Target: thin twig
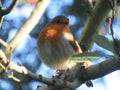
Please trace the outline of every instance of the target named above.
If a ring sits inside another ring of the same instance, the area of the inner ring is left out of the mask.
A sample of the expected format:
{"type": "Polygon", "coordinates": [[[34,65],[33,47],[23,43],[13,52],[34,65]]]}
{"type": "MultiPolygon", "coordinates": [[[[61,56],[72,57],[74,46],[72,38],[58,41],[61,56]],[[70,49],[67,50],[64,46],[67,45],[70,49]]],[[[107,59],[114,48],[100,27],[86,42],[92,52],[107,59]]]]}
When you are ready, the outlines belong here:
{"type": "Polygon", "coordinates": [[[2,14],[5,15],[11,12],[12,10],[16,5],[18,1],[19,0],[13,0],[9,7],[7,8],[2,10],[2,14]]]}
{"type": "Polygon", "coordinates": [[[17,33],[13,39],[9,42],[7,47],[5,49],[5,53],[8,54],[10,49],[11,46],[13,50],[14,52],[14,50],[20,43],[22,41],[26,38],[33,29],[37,24],[45,11],[50,1],[51,0],[40,0],[33,11],[30,17],[24,24],[17,33]]]}
{"type": "Polygon", "coordinates": [[[98,32],[106,19],[106,15],[107,17],[108,15],[111,10],[111,9],[108,4],[108,0],[98,0],[100,1],[96,2],[96,4],[92,11],[91,15],[87,18],[89,19],[87,20],[82,33],[79,39],[79,41],[80,45],[84,47],[85,49],[85,51],[87,51],[92,47],[93,43],[93,39],[92,39],[95,33],[99,33],[98,32]]]}
{"type": "Polygon", "coordinates": [[[12,71],[9,75],[8,73],[8,78],[10,78],[14,80],[15,81],[20,82],[21,80],[15,77],[13,72],[12,71]]]}
{"type": "Polygon", "coordinates": [[[114,50],[119,57],[120,55],[120,44],[119,46],[120,41],[116,38],[114,33],[113,26],[115,13],[115,4],[116,4],[115,0],[109,0],[109,3],[112,10],[112,17],[108,19],[111,19],[109,20],[110,22],[109,21],[111,33],[114,43],[114,50]]]}
{"type": "Polygon", "coordinates": [[[8,44],[0,38],[0,44],[6,48],[8,44]]]}

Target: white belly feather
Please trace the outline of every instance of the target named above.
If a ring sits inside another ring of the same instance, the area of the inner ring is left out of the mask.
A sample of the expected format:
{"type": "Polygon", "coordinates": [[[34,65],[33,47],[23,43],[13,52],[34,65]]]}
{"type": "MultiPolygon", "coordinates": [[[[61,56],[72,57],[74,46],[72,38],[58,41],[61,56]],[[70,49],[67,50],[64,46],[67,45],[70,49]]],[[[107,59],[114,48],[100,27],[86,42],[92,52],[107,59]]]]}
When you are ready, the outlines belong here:
{"type": "Polygon", "coordinates": [[[50,45],[52,44],[48,41],[45,42],[43,46],[42,44],[38,49],[39,49],[39,54],[41,58],[42,61],[47,65],[52,68],[56,68],[61,69],[67,68],[67,64],[70,57],[75,54],[75,50],[73,48],[70,44],[68,40],[67,39],[69,35],[68,36],[65,32],[65,34],[62,38],[61,43],[56,45],[57,46],[50,45]]]}

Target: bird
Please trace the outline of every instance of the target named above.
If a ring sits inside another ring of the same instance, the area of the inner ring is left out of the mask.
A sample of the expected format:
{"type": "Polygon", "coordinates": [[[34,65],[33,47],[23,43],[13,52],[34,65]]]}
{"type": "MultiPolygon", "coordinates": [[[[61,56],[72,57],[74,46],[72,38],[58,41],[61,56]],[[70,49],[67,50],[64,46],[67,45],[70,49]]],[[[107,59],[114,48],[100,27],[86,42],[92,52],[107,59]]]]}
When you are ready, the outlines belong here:
{"type": "Polygon", "coordinates": [[[37,44],[38,54],[40,58],[41,61],[49,67],[53,69],[57,69],[62,70],[67,69],[69,66],[70,57],[73,57],[71,56],[76,55],[82,53],[82,49],[80,47],[77,41],[70,30],[69,26],[69,22],[70,22],[68,18],[66,16],[62,15],[59,15],[55,17],[40,31],[40,32],[38,36],[37,44]]]}

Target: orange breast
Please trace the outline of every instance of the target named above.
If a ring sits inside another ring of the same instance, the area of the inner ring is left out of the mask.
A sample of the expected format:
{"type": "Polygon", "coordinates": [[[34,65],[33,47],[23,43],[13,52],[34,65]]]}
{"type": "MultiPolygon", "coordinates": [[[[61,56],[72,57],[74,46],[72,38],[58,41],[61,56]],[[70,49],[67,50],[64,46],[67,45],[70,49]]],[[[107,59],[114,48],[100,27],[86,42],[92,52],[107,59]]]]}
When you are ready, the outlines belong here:
{"type": "Polygon", "coordinates": [[[48,29],[44,28],[45,29],[41,31],[38,38],[39,42],[39,43],[43,44],[41,43],[45,43],[46,40],[50,41],[53,45],[55,45],[59,43],[64,32],[70,32],[69,28],[68,27],[66,28],[65,26],[57,25],[53,25],[53,26],[46,28],[48,29]]]}
{"type": "Polygon", "coordinates": [[[59,43],[61,39],[62,34],[63,33],[58,30],[54,29],[50,29],[49,31],[48,29],[45,35],[45,37],[48,41],[49,39],[53,45],[54,43],[54,45],[59,43]]]}

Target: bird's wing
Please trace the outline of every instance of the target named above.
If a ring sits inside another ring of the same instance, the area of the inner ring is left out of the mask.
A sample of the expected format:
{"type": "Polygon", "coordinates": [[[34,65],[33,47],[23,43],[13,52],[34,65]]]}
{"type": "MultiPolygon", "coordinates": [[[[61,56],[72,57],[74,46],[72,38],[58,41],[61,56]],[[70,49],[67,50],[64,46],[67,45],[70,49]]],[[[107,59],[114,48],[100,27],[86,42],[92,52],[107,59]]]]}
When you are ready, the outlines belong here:
{"type": "Polygon", "coordinates": [[[82,51],[77,41],[75,40],[73,41],[69,41],[71,45],[74,49],[77,54],[80,53],[82,53],[82,51]]]}
{"type": "Polygon", "coordinates": [[[64,34],[64,38],[68,40],[71,45],[74,49],[76,53],[82,53],[82,51],[77,41],[78,40],[75,40],[72,34],[68,32],[65,32],[64,34]]]}

